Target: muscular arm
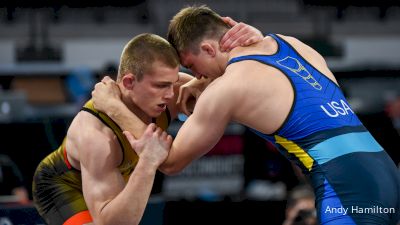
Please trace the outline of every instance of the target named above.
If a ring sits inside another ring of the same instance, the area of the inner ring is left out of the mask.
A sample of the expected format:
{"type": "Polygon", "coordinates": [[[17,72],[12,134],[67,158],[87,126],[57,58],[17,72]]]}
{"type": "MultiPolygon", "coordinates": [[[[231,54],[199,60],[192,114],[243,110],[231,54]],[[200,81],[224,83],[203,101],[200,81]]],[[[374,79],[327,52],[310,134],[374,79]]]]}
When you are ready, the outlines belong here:
{"type": "Polygon", "coordinates": [[[212,85],[203,92],[197,103],[193,113],[185,122],[180,129],[173,143],[167,159],[159,168],[163,173],[171,175],[179,172],[194,160],[199,158],[211,150],[217,143],[224,133],[226,127],[231,119],[234,105],[234,94],[231,87],[218,85],[212,85]]]}
{"type": "Polygon", "coordinates": [[[162,149],[161,145],[157,145],[159,149],[153,148],[149,150],[154,151],[149,154],[159,158],[151,158],[141,155],[136,167],[126,184],[118,168],[121,159],[120,155],[115,153],[122,153],[117,140],[110,130],[103,130],[108,128],[102,130],[94,129],[82,137],[83,141],[81,143],[84,147],[80,155],[83,191],[85,200],[96,224],[139,224],[151,192],[157,167],[166,157],[169,146],[162,149]]]}
{"type": "MultiPolygon", "coordinates": [[[[159,168],[162,172],[171,175],[179,172],[191,162],[205,154],[212,149],[224,133],[225,128],[231,119],[231,113],[234,107],[235,92],[231,85],[226,85],[223,87],[214,84],[207,88],[201,96],[200,96],[193,113],[187,120],[180,129],[173,143],[167,159],[159,168]]],[[[131,117],[136,117],[131,113],[125,115],[127,120],[131,117]]],[[[122,121],[129,132],[130,131],[126,121],[122,121]]]]}
{"type": "MultiPolygon", "coordinates": [[[[158,169],[167,174],[172,175],[178,173],[192,161],[202,156],[212,149],[224,133],[226,126],[231,119],[236,97],[234,90],[229,84],[222,88],[221,85],[213,85],[207,89],[205,91],[200,97],[193,113],[183,125],[180,129],[172,145],[167,159],[158,169]]],[[[140,139],[145,141],[145,136],[140,139]]],[[[127,135],[129,140],[130,135],[127,135]]]]}
{"type": "MultiPolygon", "coordinates": [[[[96,109],[104,112],[120,125],[123,129],[131,132],[134,137],[140,137],[146,127],[146,125],[139,118],[132,114],[130,110],[117,98],[105,95],[101,96],[97,99],[95,94],[96,90],[92,92],[94,105],[96,109]]],[[[240,45],[249,45],[255,42],[262,40],[263,37],[260,31],[255,28],[243,23],[238,23],[230,18],[228,17],[223,18],[226,23],[232,27],[224,36],[221,40],[220,45],[224,50],[228,50],[240,45]]],[[[184,82],[184,80],[188,81],[192,78],[186,74],[180,73],[180,82],[174,87],[175,97],[168,106],[173,118],[180,112],[182,112],[188,115],[191,113],[187,106],[187,101],[193,93],[185,94],[179,94],[179,88],[184,82]],[[179,95],[180,99],[177,99],[179,95]]],[[[98,83],[95,88],[101,87],[102,83],[98,83]]],[[[209,81],[205,82],[201,81],[203,84],[208,85],[209,81]]],[[[198,97],[198,95],[194,97],[198,97]]]]}

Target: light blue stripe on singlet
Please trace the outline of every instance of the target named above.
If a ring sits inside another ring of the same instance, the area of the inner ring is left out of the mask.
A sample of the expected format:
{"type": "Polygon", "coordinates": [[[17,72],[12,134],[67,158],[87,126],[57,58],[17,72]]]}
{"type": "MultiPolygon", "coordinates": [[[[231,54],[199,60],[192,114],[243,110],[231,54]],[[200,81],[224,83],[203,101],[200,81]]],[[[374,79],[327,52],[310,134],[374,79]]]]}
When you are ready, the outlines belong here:
{"type": "Polygon", "coordinates": [[[356,152],[378,152],[384,150],[375,140],[369,132],[361,132],[359,133],[350,133],[337,136],[328,139],[316,145],[308,151],[308,154],[320,165],[325,163],[333,159],[346,154],[356,152]]]}

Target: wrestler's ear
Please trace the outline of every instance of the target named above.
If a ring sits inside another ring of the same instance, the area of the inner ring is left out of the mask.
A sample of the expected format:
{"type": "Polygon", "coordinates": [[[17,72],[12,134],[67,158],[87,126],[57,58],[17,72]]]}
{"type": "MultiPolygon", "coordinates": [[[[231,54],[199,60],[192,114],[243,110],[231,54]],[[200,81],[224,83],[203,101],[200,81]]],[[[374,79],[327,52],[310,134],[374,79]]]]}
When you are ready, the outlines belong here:
{"type": "Polygon", "coordinates": [[[200,46],[201,50],[205,52],[212,57],[214,57],[216,55],[216,51],[215,46],[214,46],[209,42],[203,41],[205,42],[202,42],[200,46]]]}
{"type": "Polygon", "coordinates": [[[129,90],[133,89],[134,86],[137,81],[136,77],[135,75],[131,73],[129,73],[125,74],[122,78],[122,83],[125,88],[129,90]]]}

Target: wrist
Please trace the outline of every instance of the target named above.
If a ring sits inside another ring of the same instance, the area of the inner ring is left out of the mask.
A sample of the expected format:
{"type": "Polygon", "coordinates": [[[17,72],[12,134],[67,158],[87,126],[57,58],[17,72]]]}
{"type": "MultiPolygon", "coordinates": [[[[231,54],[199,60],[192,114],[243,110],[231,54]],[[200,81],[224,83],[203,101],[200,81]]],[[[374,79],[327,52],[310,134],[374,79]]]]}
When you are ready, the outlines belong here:
{"type": "Polygon", "coordinates": [[[145,158],[139,158],[138,162],[135,169],[136,171],[136,169],[144,171],[148,173],[152,173],[156,171],[158,168],[160,164],[161,163],[157,163],[150,160],[146,160],[145,158]]]}
{"type": "Polygon", "coordinates": [[[120,111],[125,105],[120,100],[116,100],[112,99],[114,100],[109,100],[109,102],[108,107],[104,109],[104,112],[109,116],[112,118],[114,118],[118,115],[120,111]]]}

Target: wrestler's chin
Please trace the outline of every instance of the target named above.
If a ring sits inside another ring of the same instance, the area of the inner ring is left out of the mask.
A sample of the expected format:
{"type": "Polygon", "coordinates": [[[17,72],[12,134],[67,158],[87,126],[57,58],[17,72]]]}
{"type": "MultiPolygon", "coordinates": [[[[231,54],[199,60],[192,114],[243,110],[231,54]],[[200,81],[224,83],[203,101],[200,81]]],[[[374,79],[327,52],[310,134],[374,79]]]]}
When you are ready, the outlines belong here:
{"type": "Polygon", "coordinates": [[[154,118],[158,117],[159,116],[165,111],[166,111],[166,105],[162,105],[164,106],[158,106],[153,109],[151,113],[149,113],[149,117],[150,116],[154,118]]]}

